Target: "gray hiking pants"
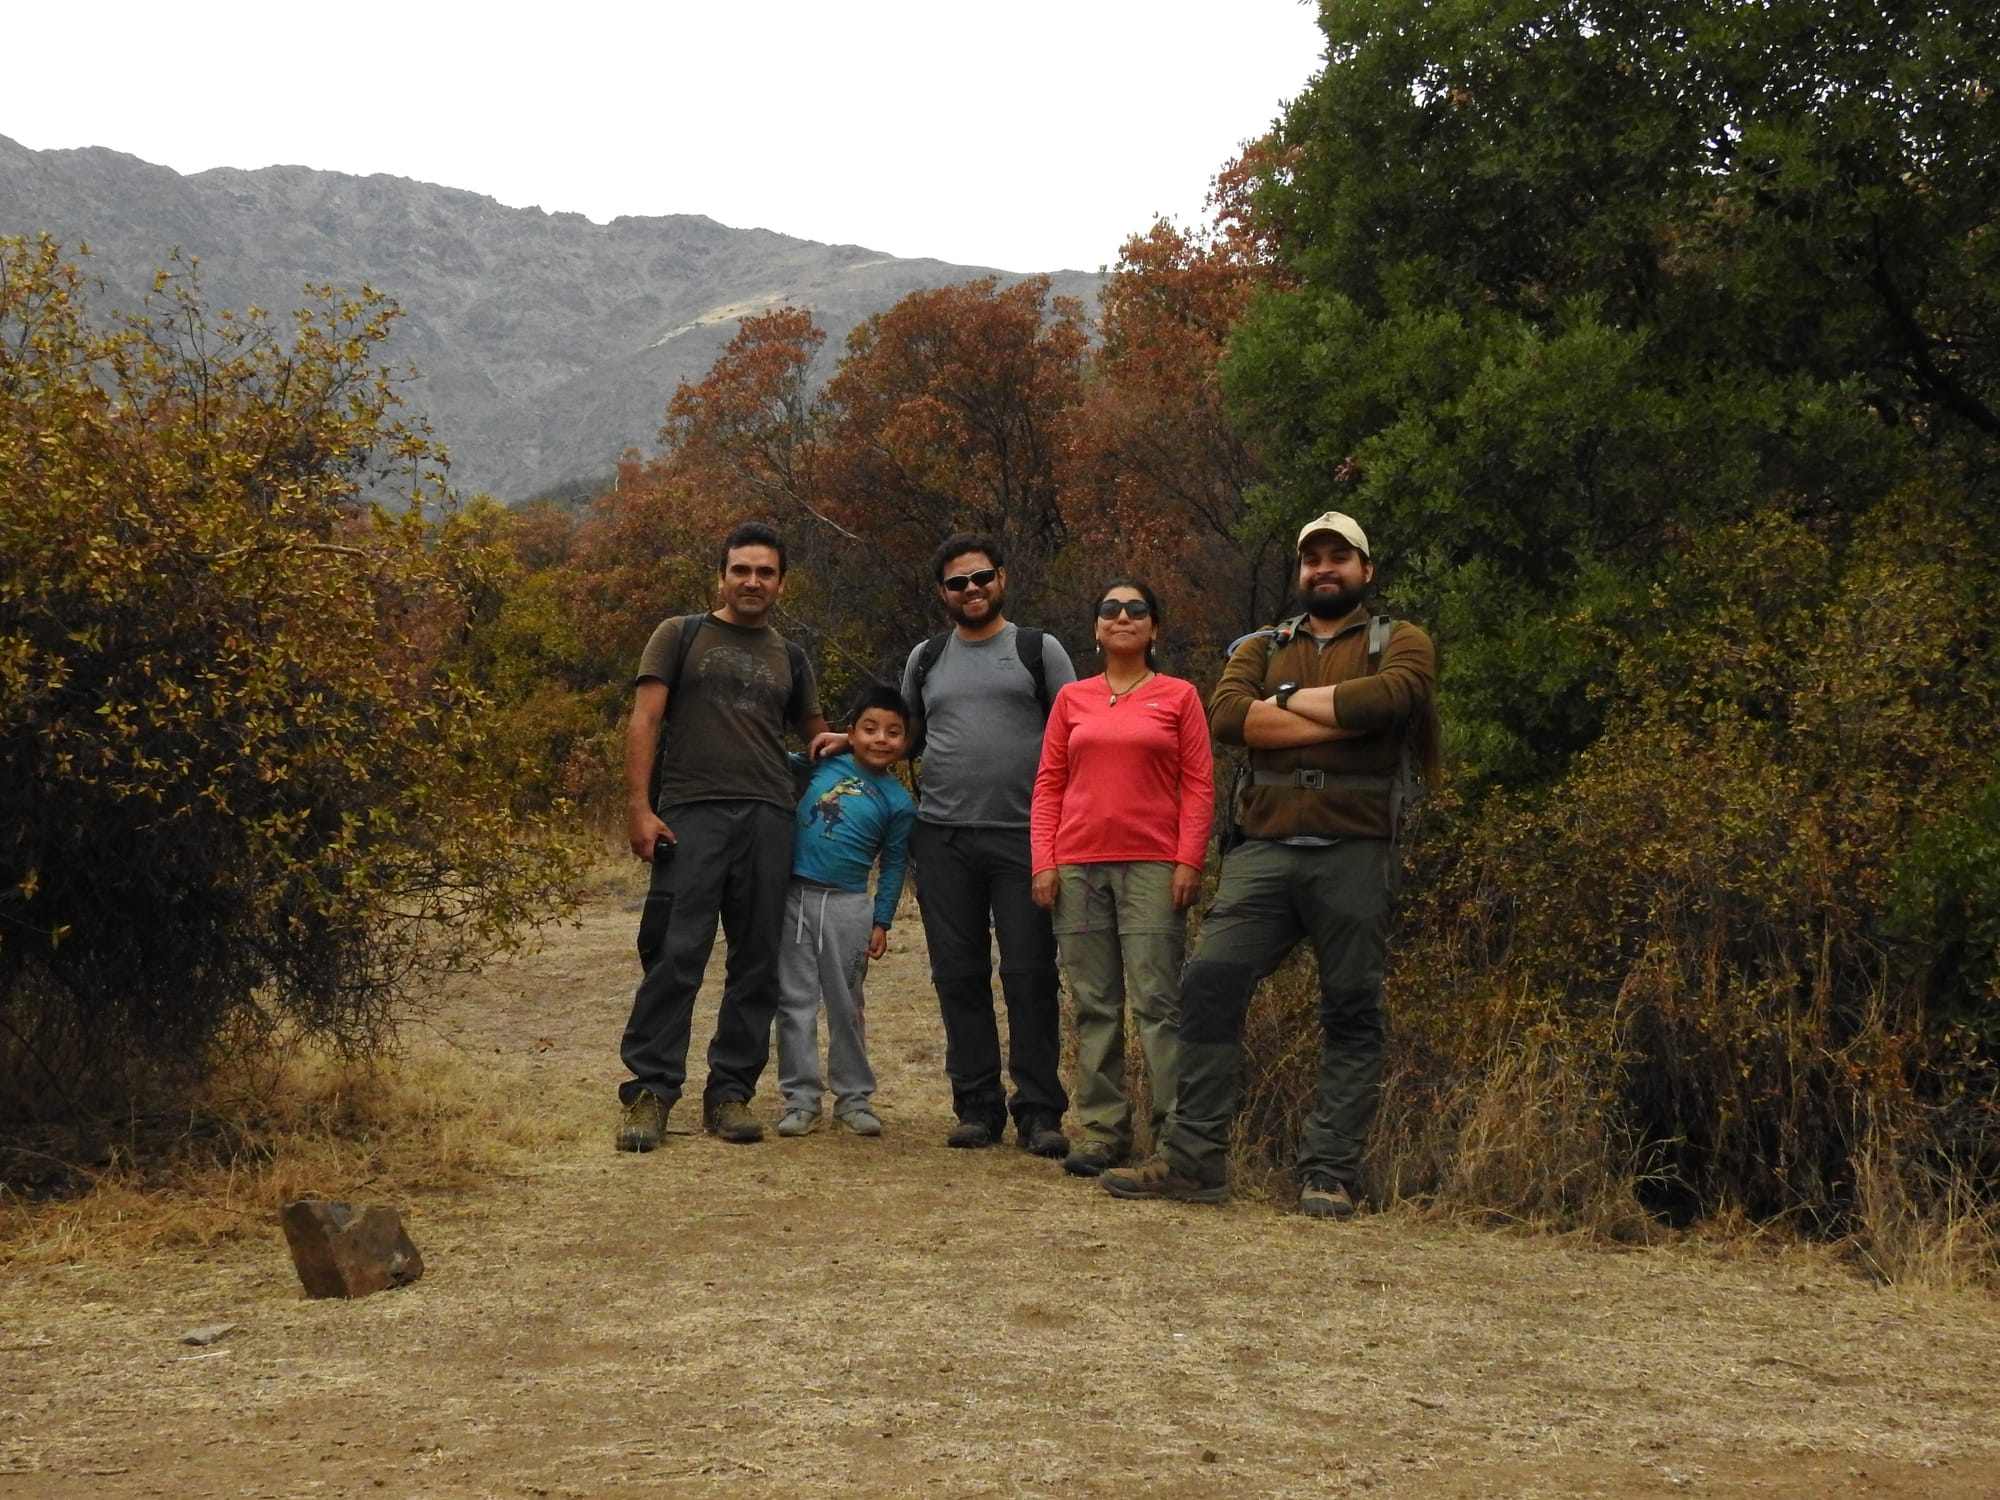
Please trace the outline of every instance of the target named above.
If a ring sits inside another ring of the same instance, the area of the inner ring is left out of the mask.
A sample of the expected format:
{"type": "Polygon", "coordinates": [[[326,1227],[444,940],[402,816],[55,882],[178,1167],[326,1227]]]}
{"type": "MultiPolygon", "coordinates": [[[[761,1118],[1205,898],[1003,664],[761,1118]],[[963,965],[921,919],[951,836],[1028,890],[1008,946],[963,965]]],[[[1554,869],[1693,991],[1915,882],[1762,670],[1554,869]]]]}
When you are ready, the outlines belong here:
{"type": "Polygon", "coordinates": [[[776,1021],[779,1080],[786,1110],[821,1113],[823,1092],[830,1087],[835,1096],[835,1113],[841,1116],[868,1105],[877,1084],[865,1048],[863,989],[873,925],[873,898],[865,891],[839,891],[793,878],[787,894],[779,950],[780,999],[776,1021]],[[819,1065],[817,1018],[823,1002],[828,1020],[827,1074],[823,1081],[819,1065]]]}

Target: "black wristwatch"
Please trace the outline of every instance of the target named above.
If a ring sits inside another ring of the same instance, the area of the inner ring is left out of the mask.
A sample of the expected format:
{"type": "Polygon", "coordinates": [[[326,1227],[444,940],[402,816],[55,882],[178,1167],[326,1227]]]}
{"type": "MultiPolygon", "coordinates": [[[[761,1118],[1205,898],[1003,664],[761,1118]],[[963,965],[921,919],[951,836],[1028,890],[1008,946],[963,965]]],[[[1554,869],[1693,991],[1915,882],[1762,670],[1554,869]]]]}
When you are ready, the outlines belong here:
{"type": "Polygon", "coordinates": [[[1299,689],[1299,684],[1295,682],[1287,682],[1280,685],[1276,690],[1274,697],[1275,705],[1281,709],[1287,709],[1290,698],[1299,689]]]}

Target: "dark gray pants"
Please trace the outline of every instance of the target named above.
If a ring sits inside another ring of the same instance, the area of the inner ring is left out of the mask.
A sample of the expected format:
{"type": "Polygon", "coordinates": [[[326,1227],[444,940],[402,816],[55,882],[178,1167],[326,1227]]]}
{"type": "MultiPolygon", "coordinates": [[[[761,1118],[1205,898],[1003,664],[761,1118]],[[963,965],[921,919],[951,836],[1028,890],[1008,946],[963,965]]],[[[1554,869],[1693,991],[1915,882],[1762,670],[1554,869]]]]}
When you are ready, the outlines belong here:
{"type": "Polygon", "coordinates": [[[1390,907],[1393,846],[1387,840],[1349,839],[1329,847],[1296,847],[1258,839],[1245,842],[1224,858],[1216,900],[1203,918],[1194,953],[1183,973],[1180,1001],[1179,1083],[1161,1152],[1179,1174],[1208,1184],[1225,1181],[1229,1131],[1240,1098],[1244,1017],[1257,984],[1277,968],[1303,937],[1312,943],[1318,963],[1320,1048],[1314,1109],[1307,1121],[1298,1166],[1302,1177],[1356,1184],[1367,1135],[1379,1104],[1384,1056],[1383,981],[1390,907]]]}
{"type": "Polygon", "coordinates": [[[682,1096],[694,1006],[720,921],[727,943],[725,978],[703,1096],[704,1111],[726,1101],[749,1102],[767,1060],[778,997],[778,943],[793,852],[793,814],[773,804],[745,800],[686,803],[662,809],[661,815],[679,839],[672,858],[655,862],[637,939],[642,972],[620,1053],[633,1077],[620,1087],[620,1099],[628,1103],[643,1087],[670,1106],[682,1096]]]}
{"type": "Polygon", "coordinates": [[[1032,903],[1027,829],[958,827],[917,821],[910,847],[934,983],[946,1036],[946,1066],[958,1118],[1002,1125],[1010,1109],[1017,1123],[1035,1116],[1059,1121],[1069,1105],[1060,1077],[1060,1009],[1056,946],[1049,914],[1032,903]],[[1009,1042],[1006,1069],[1015,1091],[1010,1107],[1003,1089],[997,1020],[991,991],[992,945],[997,939],[1002,992],[1008,1013],[1009,1042]]]}

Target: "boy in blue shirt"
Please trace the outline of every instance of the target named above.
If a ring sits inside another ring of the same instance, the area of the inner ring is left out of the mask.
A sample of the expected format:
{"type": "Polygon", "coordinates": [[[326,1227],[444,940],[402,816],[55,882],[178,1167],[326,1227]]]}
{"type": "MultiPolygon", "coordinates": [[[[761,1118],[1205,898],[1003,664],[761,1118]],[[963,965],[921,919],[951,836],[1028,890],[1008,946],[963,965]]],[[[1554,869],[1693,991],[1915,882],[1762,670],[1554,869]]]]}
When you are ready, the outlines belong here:
{"type": "Polygon", "coordinates": [[[883,1126],[870,1105],[876,1082],[865,1051],[862,989],[869,961],[885,953],[888,933],[904,882],[915,803],[889,768],[907,752],[909,708],[899,691],[879,683],[863,691],[854,704],[847,752],[827,756],[814,767],[796,813],[796,842],[779,956],[780,999],[776,1019],[777,1052],[784,1111],[777,1128],[780,1136],[803,1136],[819,1128],[823,1094],[829,1086],[835,1097],[835,1120],[857,1135],[879,1136],[883,1126]],[[828,1020],[828,1067],[824,1082],[819,1067],[817,1016],[823,1000],[828,1020]],[[880,872],[871,912],[868,873],[879,860],[880,872]]]}

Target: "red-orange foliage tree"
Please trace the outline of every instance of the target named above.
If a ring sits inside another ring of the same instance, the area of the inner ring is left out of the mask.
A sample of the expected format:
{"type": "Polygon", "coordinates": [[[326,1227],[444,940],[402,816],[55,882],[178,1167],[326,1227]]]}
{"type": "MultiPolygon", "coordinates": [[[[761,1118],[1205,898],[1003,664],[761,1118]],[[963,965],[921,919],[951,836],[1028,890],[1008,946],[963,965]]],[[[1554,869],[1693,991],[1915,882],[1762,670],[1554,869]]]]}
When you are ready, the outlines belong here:
{"type": "Polygon", "coordinates": [[[700,383],[681,382],[669,404],[662,433],[663,466],[692,489],[724,507],[790,527],[801,515],[823,528],[827,523],[818,510],[818,440],[814,364],[826,336],[807,310],[787,306],[743,319],[722,355],[700,383]]]}
{"type": "MultiPolygon", "coordinates": [[[[1080,392],[1088,337],[1083,306],[1074,299],[1052,295],[1046,276],[1001,287],[992,278],[912,294],[854,329],[838,372],[825,391],[821,471],[827,514],[867,542],[864,562],[885,591],[867,590],[878,602],[875,653],[888,657],[934,622],[928,556],[935,543],[957,529],[986,532],[1005,544],[1019,599],[1027,599],[1069,535],[1059,488],[1058,460],[1080,392]],[[883,579],[885,561],[896,577],[883,579]]],[[[862,579],[850,576],[843,593],[863,588],[862,579]]]]}
{"type": "Polygon", "coordinates": [[[802,309],[783,308],[745,319],[708,374],[699,383],[682,382],[668,404],[660,453],[648,459],[630,452],[619,461],[615,483],[579,518],[538,506],[516,511],[508,536],[519,570],[504,605],[483,633],[490,647],[489,684],[512,708],[520,743],[542,746],[552,787],[589,806],[617,800],[612,781],[618,754],[613,726],[629,700],[625,684],[648,634],[666,616],[707,607],[712,601],[717,544],[733,523],[754,517],[779,523],[792,541],[795,586],[802,556],[834,531],[812,516],[816,483],[813,359],[825,336],[802,309]],[[567,656],[559,671],[541,665],[542,645],[558,637],[567,656]],[[549,679],[534,688],[521,680],[523,669],[549,679]]]}
{"type": "Polygon", "coordinates": [[[1224,408],[1218,375],[1230,335],[1255,289],[1277,274],[1252,228],[1244,195],[1253,164],[1267,161],[1267,147],[1253,147],[1218,176],[1211,200],[1216,215],[1210,228],[1190,233],[1164,220],[1128,240],[1102,295],[1101,343],[1094,353],[1083,400],[1071,424],[1063,471],[1064,506],[1072,534],[1071,572],[1130,571],[1148,577],[1167,603],[1171,637],[1191,652],[1186,664],[1196,670],[1215,658],[1214,646],[1281,613],[1289,583],[1289,551],[1281,540],[1250,528],[1246,496],[1264,472],[1224,408]]]}

